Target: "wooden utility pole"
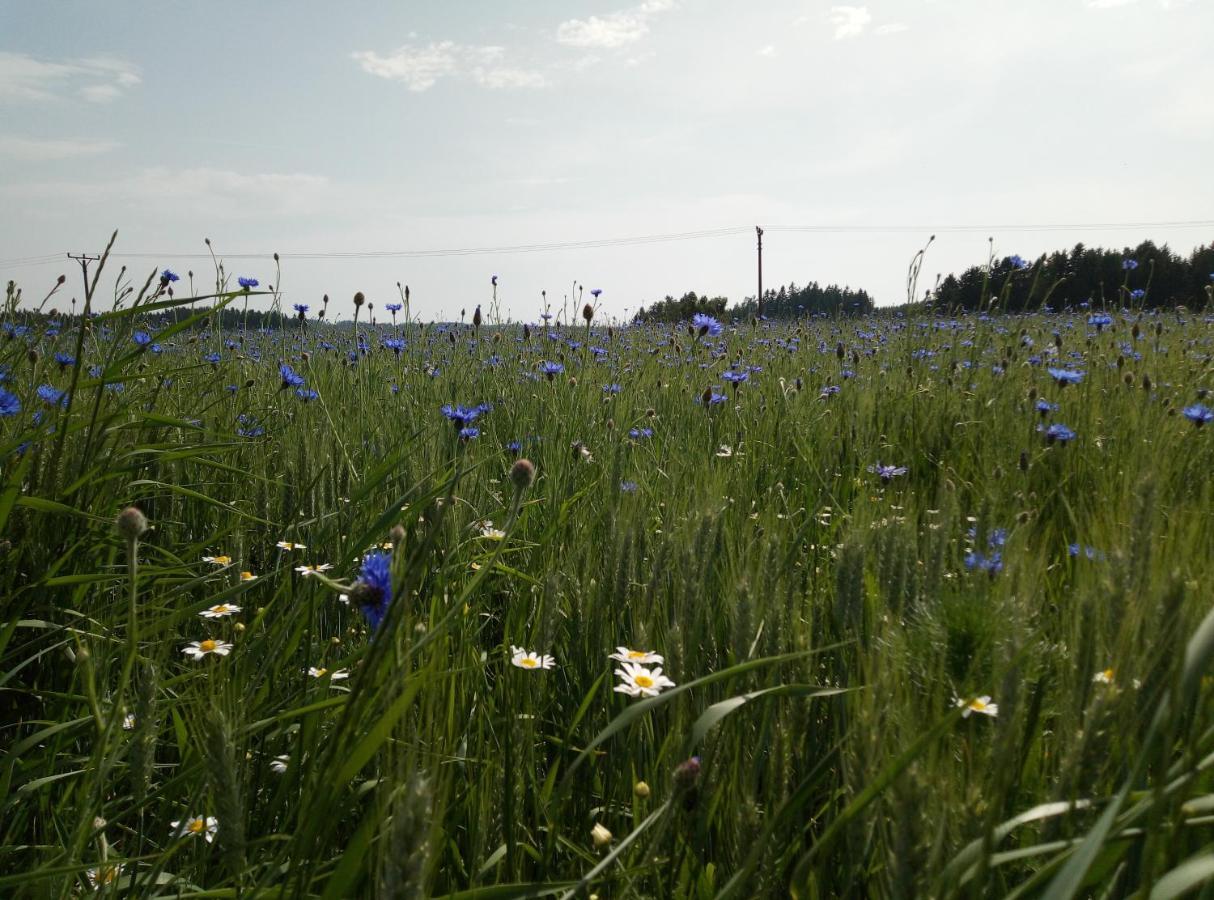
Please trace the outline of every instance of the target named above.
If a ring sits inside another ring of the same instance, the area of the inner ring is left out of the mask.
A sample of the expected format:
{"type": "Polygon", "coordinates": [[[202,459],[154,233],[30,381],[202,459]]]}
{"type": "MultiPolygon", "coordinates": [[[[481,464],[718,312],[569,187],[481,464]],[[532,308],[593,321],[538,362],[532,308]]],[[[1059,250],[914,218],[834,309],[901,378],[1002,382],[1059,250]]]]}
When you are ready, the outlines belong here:
{"type": "Polygon", "coordinates": [[[101,257],[99,256],[84,254],[70,254],[66,254],[67,258],[77,261],[81,267],[86,300],[85,310],[88,311],[88,302],[91,298],[91,290],[88,279],[88,267],[91,262],[99,261],[101,257]]]}
{"type": "Polygon", "coordinates": [[[764,311],[763,282],[762,273],[762,245],[763,229],[756,225],[757,241],[758,286],[757,301],[758,316],[762,318],[764,311]]]}

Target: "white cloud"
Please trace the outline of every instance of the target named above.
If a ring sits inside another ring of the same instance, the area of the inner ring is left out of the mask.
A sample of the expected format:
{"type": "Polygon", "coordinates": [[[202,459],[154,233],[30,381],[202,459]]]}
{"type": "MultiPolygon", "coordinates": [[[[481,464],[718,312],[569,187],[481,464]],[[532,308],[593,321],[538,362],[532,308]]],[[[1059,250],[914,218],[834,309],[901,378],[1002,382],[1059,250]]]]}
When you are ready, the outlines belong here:
{"type": "Polygon", "coordinates": [[[572,19],[559,24],[555,37],[559,43],[574,47],[585,48],[614,49],[639,41],[649,32],[649,20],[655,15],[673,8],[674,0],[648,0],[637,6],[600,16],[591,16],[585,19],[572,19]]]}
{"type": "Polygon", "coordinates": [[[119,143],[105,140],[97,141],[62,139],[34,139],[0,135],[0,157],[25,161],[58,160],[103,154],[121,147],[119,143]]]}
{"type": "Polygon", "coordinates": [[[385,79],[404,82],[410,91],[423,92],[433,87],[440,79],[465,77],[482,86],[494,89],[544,87],[547,81],[541,72],[503,64],[505,52],[503,47],[462,45],[451,41],[432,42],[425,46],[405,45],[384,57],[374,51],[357,51],[351,56],[368,73],[385,79]]]}
{"type": "Polygon", "coordinates": [[[1103,9],[1114,8],[1134,4],[1138,0],[1089,0],[1088,4],[1089,8],[1103,9]]]}
{"type": "Polygon", "coordinates": [[[58,61],[41,60],[23,53],[0,52],[0,101],[43,102],[74,93],[92,102],[110,102],[141,83],[142,79],[138,68],[126,60],[109,57],[96,57],[58,61]]]}
{"type": "Polygon", "coordinates": [[[776,56],[776,48],[772,45],[767,45],[758,50],[758,55],[769,58],[776,56]]]}
{"type": "Polygon", "coordinates": [[[835,28],[834,39],[839,40],[859,36],[871,21],[872,17],[867,7],[845,6],[831,6],[829,18],[831,23],[835,28]]]}
{"type": "Polygon", "coordinates": [[[874,32],[879,35],[887,35],[899,33],[907,31],[909,26],[904,23],[897,22],[880,25],[874,32]]]}
{"type": "Polygon", "coordinates": [[[119,177],[101,180],[11,183],[2,192],[8,196],[53,202],[74,213],[81,207],[95,205],[111,209],[127,209],[146,213],[147,209],[170,210],[195,219],[240,219],[308,215],[334,209],[344,202],[340,191],[324,176],[294,173],[246,173],[201,167],[186,169],[157,166],[119,177]]]}

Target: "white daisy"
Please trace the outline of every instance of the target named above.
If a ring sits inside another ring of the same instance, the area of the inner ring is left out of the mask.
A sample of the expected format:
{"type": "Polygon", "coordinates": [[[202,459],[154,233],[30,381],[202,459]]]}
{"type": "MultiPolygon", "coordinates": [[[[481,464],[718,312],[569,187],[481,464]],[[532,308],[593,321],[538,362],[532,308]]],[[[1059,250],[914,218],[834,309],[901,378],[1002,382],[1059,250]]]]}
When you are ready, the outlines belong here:
{"type": "Polygon", "coordinates": [[[533,651],[527,651],[520,647],[512,646],[511,651],[512,655],[511,662],[514,666],[525,669],[551,669],[555,664],[554,657],[547,655],[540,655],[533,651]]]}
{"type": "Polygon", "coordinates": [[[192,641],[181,651],[196,661],[209,654],[224,656],[228,655],[233,647],[231,643],[209,639],[201,641],[192,641]]]}
{"type": "Polygon", "coordinates": [[[305,544],[292,542],[283,540],[276,543],[276,546],[281,549],[287,551],[302,550],[307,548],[305,544]]]}
{"type": "Polygon", "coordinates": [[[637,664],[664,664],[664,657],[656,652],[630,649],[620,645],[609,658],[624,662],[629,662],[637,664]]]}
{"type": "Polygon", "coordinates": [[[506,535],[504,531],[495,527],[491,520],[484,520],[473,524],[474,529],[480,532],[481,537],[492,540],[503,540],[506,535]]]}
{"type": "Polygon", "coordinates": [[[295,571],[305,577],[312,576],[325,572],[332,568],[332,564],[324,563],[317,565],[302,565],[295,568],[295,571]]]}
{"type": "Polygon", "coordinates": [[[1114,680],[1114,670],[1111,668],[1096,672],[1091,681],[1095,683],[1106,684],[1112,684],[1114,680]]]}
{"type": "Polygon", "coordinates": [[[218,820],[212,816],[195,816],[184,820],[172,821],[171,825],[177,836],[188,836],[192,837],[203,836],[208,843],[213,842],[217,830],[218,820]]]}
{"type": "Polygon", "coordinates": [[[332,670],[322,667],[309,667],[308,673],[311,677],[318,678],[322,678],[328,675],[332,681],[346,680],[349,676],[349,672],[345,669],[332,670]]]}
{"type": "Polygon", "coordinates": [[[616,669],[614,673],[622,679],[622,683],[617,685],[613,690],[635,697],[655,697],[664,689],[675,686],[674,682],[662,674],[662,668],[658,667],[651,669],[625,661],[623,669],[616,669]]]}
{"type": "Polygon", "coordinates": [[[219,566],[226,566],[230,565],[232,561],[231,557],[224,555],[219,555],[215,556],[206,556],[202,557],[202,561],[219,566]]]}
{"type": "Polygon", "coordinates": [[[998,716],[998,704],[991,701],[990,695],[984,695],[967,701],[960,699],[956,699],[956,706],[963,708],[962,717],[967,718],[973,713],[978,713],[992,717],[998,716]]]}
{"type": "Polygon", "coordinates": [[[727,458],[732,457],[733,451],[731,446],[722,444],[716,452],[716,457],[727,458]]]}
{"type": "Polygon", "coordinates": [[[286,772],[290,759],[288,754],[282,754],[274,757],[270,764],[271,770],[277,774],[282,774],[286,772]]]}
{"type": "Polygon", "coordinates": [[[86,869],[86,876],[91,887],[95,889],[104,888],[114,883],[122,873],[123,865],[106,863],[94,868],[86,869]]]}
{"type": "Polygon", "coordinates": [[[241,607],[233,604],[222,603],[213,606],[201,611],[199,615],[205,618],[220,618],[236,614],[241,611],[241,607]]]}
{"type": "Polygon", "coordinates": [[[255,580],[258,576],[250,571],[242,571],[239,577],[241,582],[249,582],[255,580]]]}

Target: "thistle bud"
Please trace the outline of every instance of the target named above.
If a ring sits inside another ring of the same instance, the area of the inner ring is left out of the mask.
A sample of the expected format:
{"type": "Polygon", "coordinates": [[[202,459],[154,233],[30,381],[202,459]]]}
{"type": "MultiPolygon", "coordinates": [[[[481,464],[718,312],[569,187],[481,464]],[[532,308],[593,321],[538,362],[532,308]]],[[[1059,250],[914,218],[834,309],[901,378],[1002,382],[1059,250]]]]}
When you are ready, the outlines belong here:
{"type": "Polygon", "coordinates": [[[639,781],[634,785],[633,792],[636,797],[640,799],[645,799],[649,797],[651,792],[650,788],[646,782],[642,781],[639,781]]]}
{"type": "Polygon", "coordinates": [[[355,307],[361,307],[365,302],[365,295],[360,291],[355,293],[353,300],[355,307]]]}
{"type": "Polygon", "coordinates": [[[404,527],[399,524],[395,524],[388,534],[394,548],[401,546],[405,540],[406,534],[404,527]]]}
{"type": "Polygon", "coordinates": [[[583,319],[589,324],[593,318],[594,312],[592,305],[588,303],[583,306],[582,315],[583,319]]]}
{"type": "Polygon", "coordinates": [[[145,515],[137,508],[132,505],[123,509],[118,515],[115,521],[115,527],[119,534],[128,541],[138,540],[148,529],[148,523],[145,515]]]}
{"type": "Polygon", "coordinates": [[[536,469],[534,464],[526,458],[520,458],[514,464],[510,471],[510,479],[518,491],[527,490],[533,483],[536,476],[536,469]]]}
{"type": "Polygon", "coordinates": [[[66,280],[66,276],[61,274],[57,279],[57,284],[62,285],[66,280]]]}

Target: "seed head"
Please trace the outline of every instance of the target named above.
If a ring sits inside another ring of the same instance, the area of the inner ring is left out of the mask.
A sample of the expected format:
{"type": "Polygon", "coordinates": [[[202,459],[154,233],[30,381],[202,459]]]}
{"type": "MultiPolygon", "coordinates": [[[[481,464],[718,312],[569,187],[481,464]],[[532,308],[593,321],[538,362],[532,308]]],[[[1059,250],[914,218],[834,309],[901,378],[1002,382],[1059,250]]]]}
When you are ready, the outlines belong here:
{"type": "Polygon", "coordinates": [[[148,523],[145,515],[137,508],[132,505],[123,509],[118,515],[115,522],[116,529],[120,535],[130,542],[136,540],[148,530],[148,523]]]}
{"type": "Polygon", "coordinates": [[[361,307],[365,301],[365,295],[360,291],[354,294],[353,301],[356,307],[361,307]]]}
{"type": "Polygon", "coordinates": [[[510,472],[510,478],[517,491],[524,491],[532,485],[536,476],[536,469],[534,464],[526,458],[520,458],[513,465],[510,472]]]}

